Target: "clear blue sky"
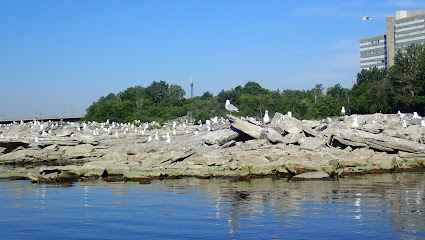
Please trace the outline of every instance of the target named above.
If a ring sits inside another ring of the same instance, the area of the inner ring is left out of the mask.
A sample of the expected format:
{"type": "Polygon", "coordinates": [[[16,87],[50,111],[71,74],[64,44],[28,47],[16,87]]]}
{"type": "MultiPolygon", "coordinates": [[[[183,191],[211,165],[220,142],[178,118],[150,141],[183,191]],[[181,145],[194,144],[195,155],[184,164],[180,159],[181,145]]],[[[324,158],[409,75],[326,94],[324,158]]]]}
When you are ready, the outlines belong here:
{"type": "Polygon", "coordinates": [[[271,90],[298,89],[309,89],[320,83],[326,88],[338,84],[350,88],[359,70],[359,39],[385,34],[385,17],[392,15],[398,10],[425,9],[425,1],[420,0],[406,1],[361,0],[345,1],[337,0],[297,1],[248,1],[166,0],[130,1],[89,0],[51,1],[0,0],[0,118],[12,118],[85,114],[85,109],[102,96],[139,85],[146,87],[154,81],[164,80],[168,83],[182,86],[189,97],[190,91],[190,77],[194,76],[195,96],[208,90],[215,95],[222,89],[229,90],[252,80],[271,90]],[[362,21],[363,13],[372,16],[372,21],[362,21]]]}

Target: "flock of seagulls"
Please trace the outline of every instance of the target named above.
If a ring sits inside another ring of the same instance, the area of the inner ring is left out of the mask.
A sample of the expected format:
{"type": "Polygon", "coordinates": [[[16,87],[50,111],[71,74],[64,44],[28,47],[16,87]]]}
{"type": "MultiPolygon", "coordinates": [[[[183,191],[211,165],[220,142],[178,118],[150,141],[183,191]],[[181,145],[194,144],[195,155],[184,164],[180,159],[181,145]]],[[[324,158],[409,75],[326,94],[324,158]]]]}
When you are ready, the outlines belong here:
{"type": "MultiPolygon", "coordinates": [[[[31,132],[35,133],[34,141],[29,146],[38,146],[39,142],[39,136],[43,137],[50,136],[55,136],[55,130],[64,129],[76,130],[69,136],[73,136],[78,132],[88,134],[95,136],[103,134],[112,135],[114,134],[116,138],[126,138],[128,133],[133,132],[143,136],[147,135],[147,142],[164,140],[167,144],[172,142],[170,131],[167,131],[165,135],[160,136],[158,129],[160,125],[154,121],[150,123],[148,122],[141,124],[139,120],[134,121],[137,125],[129,123],[124,124],[114,122],[110,123],[108,119],[105,123],[89,122],[80,124],[76,122],[61,123],[61,127],[58,122],[42,122],[36,120],[26,123],[22,121],[20,123],[14,122],[12,124],[0,125],[0,129],[4,127],[8,128],[12,125],[19,125],[28,127],[31,132]],[[154,134],[147,134],[154,131],[154,134]]],[[[180,134],[188,134],[192,133],[196,135],[203,131],[216,131],[222,128],[222,125],[229,123],[227,119],[215,117],[207,120],[204,125],[199,121],[199,126],[194,128],[189,132],[188,125],[188,120],[180,119],[180,122],[175,121],[169,126],[172,131],[172,135],[177,135],[177,129],[180,134]]],[[[397,114],[402,122],[402,126],[405,128],[409,125],[425,126],[425,119],[415,111],[412,118],[399,111],[397,114]]],[[[239,112],[239,109],[235,106],[227,99],[225,103],[225,109],[230,112],[239,112]]],[[[262,121],[263,124],[269,124],[271,119],[266,109],[262,121]]],[[[355,129],[359,129],[359,121],[356,115],[350,128],[355,129]]],[[[346,117],[346,112],[345,105],[341,109],[341,116],[346,117]]],[[[241,119],[257,122],[255,119],[241,117],[241,119]]],[[[322,121],[329,124],[333,119],[327,118],[322,121]]],[[[292,117],[292,112],[288,111],[287,115],[292,117]]],[[[2,132],[0,139],[4,137],[2,132]]]]}

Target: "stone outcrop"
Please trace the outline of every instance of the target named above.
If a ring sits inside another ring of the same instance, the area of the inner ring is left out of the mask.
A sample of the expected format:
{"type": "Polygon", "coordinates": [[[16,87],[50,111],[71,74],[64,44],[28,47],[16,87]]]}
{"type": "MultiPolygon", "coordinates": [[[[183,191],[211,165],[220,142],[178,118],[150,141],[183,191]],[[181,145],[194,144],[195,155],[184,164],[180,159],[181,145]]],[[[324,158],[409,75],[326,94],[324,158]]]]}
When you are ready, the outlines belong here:
{"type": "Polygon", "coordinates": [[[425,146],[423,142],[425,127],[412,124],[407,116],[377,114],[339,117],[325,120],[302,121],[287,115],[276,113],[268,125],[249,118],[243,119],[227,115],[228,121],[222,119],[215,128],[184,123],[168,124],[158,129],[147,124],[136,126],[129,124],[105,123],[42,123],[36,122],[0,126],[0,178],[29,179],[38,182],[57,182],[100,179],[108,181],[136,181],[146,183],[153,178],[161,179],[191,176],[204,178],[225,176],[244,179],[260,176],[290,177],[294,180],[307,179],[337,178],[346,174],[353,174],[392,171],[420,168],[425,167],[425,146]],[[360,124],[357,129],[350,128],[355,116],[360,124]]]}

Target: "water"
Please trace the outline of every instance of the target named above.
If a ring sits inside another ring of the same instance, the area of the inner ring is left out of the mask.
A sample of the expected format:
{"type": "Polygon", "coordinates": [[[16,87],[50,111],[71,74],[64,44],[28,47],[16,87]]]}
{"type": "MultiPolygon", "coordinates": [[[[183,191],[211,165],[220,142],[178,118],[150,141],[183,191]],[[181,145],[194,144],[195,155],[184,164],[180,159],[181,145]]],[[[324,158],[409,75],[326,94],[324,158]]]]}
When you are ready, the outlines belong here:
{"type": "Polygon", "coordinates": [[[18,181],[0,180],[0,239],[252,239],[425,239],[425,173],[399,173],[395,174],[369,175],[343,178],[338,181],[311,181],[295,182],[283,180],[261,179],[254,179],[250,181],[234,181],[227,179],[218,179],[204,180],[192,178],[175,180],[155,181],[151,184],[126,183],[86,182],[63,185],[32,184],[28,181],[18,181]]]}

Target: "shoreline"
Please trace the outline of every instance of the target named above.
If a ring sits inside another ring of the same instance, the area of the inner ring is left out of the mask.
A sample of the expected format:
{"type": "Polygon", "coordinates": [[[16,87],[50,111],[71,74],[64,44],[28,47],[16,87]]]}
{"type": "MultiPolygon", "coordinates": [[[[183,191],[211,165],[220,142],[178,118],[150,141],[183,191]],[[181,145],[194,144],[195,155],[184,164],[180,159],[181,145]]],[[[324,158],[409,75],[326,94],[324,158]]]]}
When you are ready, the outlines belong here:
{"type": "Polygon", "coordinates": [[[144,124],[138,127],[132,124],[102,123],[39,122],[19,123],[0,126],[0,178],[17,179],[29,179],[35,182],[69,182],[102,179],[106,181],[137,181],[141,183],[148,183],[153,179],[171,179],[187,177],[208,178],[228,177],[237,180],[244,180],[261,177],[286,178],[293,180],[319,179],[331,180],[348,175],[411,171],[425,172],[425,147],[424,143],[425,127],[415,121],[412,114],[399,115],[395,114],[354,115],[324,119],[320,121],[314,120],[302,121],[287,115],[276,113],[270,123],[266,124],[251,118],[238,118],[231,116],[211,124],[195,125],[183,120],[175,123],[169,123],[158,129],[154,123],[144,124]],[[353,128],[352,124],[356,118],[360,126],[353,128]]]}

